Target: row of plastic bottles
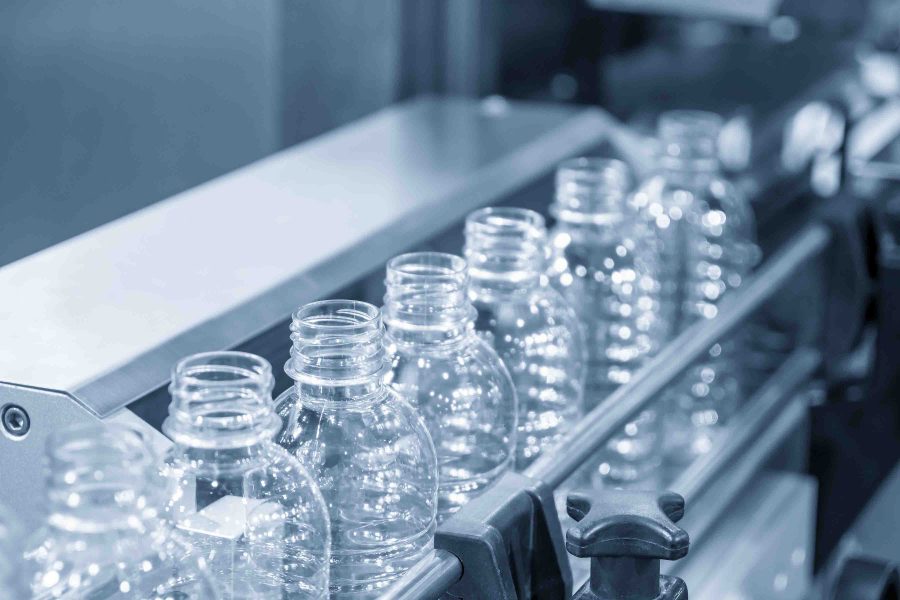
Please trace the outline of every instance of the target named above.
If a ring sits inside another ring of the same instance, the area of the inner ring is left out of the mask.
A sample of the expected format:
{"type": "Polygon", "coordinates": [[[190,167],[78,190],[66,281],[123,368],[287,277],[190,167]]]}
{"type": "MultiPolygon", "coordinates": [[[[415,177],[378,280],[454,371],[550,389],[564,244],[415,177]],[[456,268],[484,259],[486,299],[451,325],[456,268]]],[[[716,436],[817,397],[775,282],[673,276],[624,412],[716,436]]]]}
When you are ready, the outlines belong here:
{"type": "MultiPolygon", "coordinates": [[[[661,152],[658,173],[637,187],[626,164],[609,159],[575,159],[559,166],[553,214],[558,222],[549,234],[539,213],[517,208],[487,208],[472,213],[466,220],[464,257],[438,253],[411,253],[394,258],[387,264],[384,308],[357,301],[330,300],[308,304],[294,313],[291,326],[292,349],[284,370],[296,383],[273,401],[273,371],[265,359],[246,353],[222,352],[194,355],[180,362],[173,371],[169,415],[162,428],[174,446],[158,461],[135,430],[85,426],[51,436],[48,448],[48,524],[26,551],[31,590],[37,598],[375,598],[431,549],[436,526],[512,468],[523,469],[559,441],[585,411],[596,406],[690,321],[715,316],[718,299],[731,288],[739,287],[756,258],[751,212],[718,173],[716,143],[720,121],[709,113],[667,112],[660,121],[661,152]]],[[[595,472],[600,485],[628,485],[645,479],[661,461],[661,421],[672,427],[668,452],[688,456],[708,449],[708,436],[740,399],[738,371],[730,362],[734,347],[718,345],[668,391],[663,403],[629,423],[598,458],[595,472]]]]}

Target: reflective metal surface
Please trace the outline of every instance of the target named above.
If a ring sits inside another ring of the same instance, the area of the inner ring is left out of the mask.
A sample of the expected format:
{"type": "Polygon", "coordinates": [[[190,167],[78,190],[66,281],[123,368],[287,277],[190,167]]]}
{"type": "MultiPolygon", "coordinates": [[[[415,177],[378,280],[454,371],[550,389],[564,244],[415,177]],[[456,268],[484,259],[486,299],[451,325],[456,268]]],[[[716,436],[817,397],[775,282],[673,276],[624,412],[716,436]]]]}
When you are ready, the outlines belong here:
{"type": "Polygon", "coordinates": [[[720,600],[727,599],[756,600],[800,600],[809,587],[813,568],[813,544],[815,528],[816,482],[812,477],[779,471],[765,471],[754,478],[743,495],[730,504],[728,512],[701,543],[696,543],[692,535],[692,550],[686,559],[666,566],[671,573],[687,581],[691,600],[720,600]]]}
{"type": "Polygon", "coordinates": [[[427,556],[414,567],[395,585],[382,595],[382,600],[396,600],[414,598],[418,600],[436,600],[442,597],[447,590],[462,577],[462,564],[456,556],[444,550],[436,550],[427,556]]]}
{"type": "Polygon", "coordinates": [[[232,347],[285,318],[294,307],[336,290],[380,266],[389,257],[443,229],[474,208],[513,191],[552,169],[559,160],[599,143],[615,125],[602,111],[516,103],[486,105],[470,99],[423,99],[392,108],[298,147],[292,148],[0,269],[0,314],[15,316],[0,327],[0,382],[64,391],[97,416],[105,416],[166,383],[171,365],[180,357],[197,351],[232,347]]]}

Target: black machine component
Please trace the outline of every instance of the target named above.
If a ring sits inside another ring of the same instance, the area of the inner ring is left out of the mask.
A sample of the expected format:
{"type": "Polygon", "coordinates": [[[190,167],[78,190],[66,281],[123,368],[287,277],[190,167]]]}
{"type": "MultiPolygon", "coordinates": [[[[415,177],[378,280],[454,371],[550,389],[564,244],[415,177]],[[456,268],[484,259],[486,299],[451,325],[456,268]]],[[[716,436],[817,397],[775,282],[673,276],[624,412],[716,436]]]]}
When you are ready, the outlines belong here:
{"type": "Polygon", "coordinates": [[[681,579],[660,575],[660,560],[677,560],[687,555],[690,543],[688,534],[675,524],[684,514],[685,503],[683,497],[671,492],[661,494],[624,490],[611,490],[600,492],[574,492],[567,496],[567,513],[578,522],[567,531],[566,548],[576,557],[591,557],[591,578],[574,596],[575,600],[688,600],[687,585],[681,579]]]}
{"type": "Polygon", "coordinates": [[[463,564],[462,578],[449,590],[448,595],[469,600],[512,600],[523,598],[552,600],[570,597],[572,588],[572,579],[555,508],[552,489],[537,480],[512,472],[502,477],[496,484],[439,527],[435,539],[435,549],[452,552],[463,564]]]}
{"type": "Polygon", "coordinates": [[[900,575],[895,567],[877,559],[862,557],[852,557],[845,562],[841,571],[829,596],[829,600],[900,600],[900,575]]]}

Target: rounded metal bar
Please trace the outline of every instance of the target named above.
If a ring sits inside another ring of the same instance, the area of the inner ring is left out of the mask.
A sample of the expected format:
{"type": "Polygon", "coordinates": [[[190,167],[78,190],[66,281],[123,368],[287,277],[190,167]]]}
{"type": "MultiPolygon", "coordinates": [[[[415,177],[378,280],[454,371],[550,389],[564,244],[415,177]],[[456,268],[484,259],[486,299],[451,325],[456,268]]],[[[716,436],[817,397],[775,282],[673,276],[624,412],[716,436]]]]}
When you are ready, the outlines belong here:
{"type": "Polygon", "coordinates": [[[831,236],[827,226],[816,224],[807,228],[794,241],[774,255],[743,290],[723,300],[718,316],[713,320],[699,322],[682,333],[637,373],[631,382],[619,388],[582,420],[568,436],[559,443],[557,451],[547,453],[525,471],[526,475],[542,481],[555,488],[559,486],[593,455],[607,439],[653,399],[664,387],[726,334],[745,320],[767,301],[772,298],[800,267],[819,254],[828,246],[831,236]]]}
{"type": "Polygon", "coordinates": [[[455,583],[462,577],[462,565],[459,559],[453,554],[444,550],[434,550],[408,571],[381,596],[382,600],[437,600],[455,583]]]}
{"type": "MultiPolygon", "coordinates": [[[[751,445],[759,446],[760,436],[772,426],[793,392],[812,377],[821,363],[819,351],[808,348],[800,348],[793,353],[748,402],[747,407],[739,417],[740,427],[728,429],[726,438],[711,452],[695,460],[669,487],[683,496],[688,503],[693,503],[709,489],[709,484],[714,481],[751,445]]],[[[774,451],[773,445],[779,443],[781,438],[766,438],[771,443],[757,449],[767,454],[774,451]]]]}

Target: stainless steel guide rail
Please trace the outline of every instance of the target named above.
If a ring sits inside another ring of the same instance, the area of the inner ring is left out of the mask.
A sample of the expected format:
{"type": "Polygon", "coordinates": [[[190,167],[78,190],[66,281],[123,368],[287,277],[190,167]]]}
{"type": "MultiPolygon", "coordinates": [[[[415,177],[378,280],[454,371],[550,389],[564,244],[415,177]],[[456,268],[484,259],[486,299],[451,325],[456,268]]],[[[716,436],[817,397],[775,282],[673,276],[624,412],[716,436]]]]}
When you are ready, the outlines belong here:
{"type": "MultiPolygon", "coordinates": [[[[680,335],[637,373],[631,382],[621,387],[583,419],[580,423],[558,446],[566,450],[545,455],[526,470],[525,474],[556,488],[585,463],[607,439],[627,423],[629,419],[653,400],[660,391],[715,343],[749,318],[764,304],[773,298],[799,270],[824,253],[831,240],[831,233],[824,224],[812,224],[768,260],[740,292],[723,300],[718,317],[694,325],[680,335]]],[[[699,497],[715,478],[767,428],[768,419],[785,398],[814,373],[821,360],[817,351],[802,347],[793,352],[785,363],[754,396],[750,403],[754,409],[747,417],[744,428],[720,447],[719,451],[699,460],[685,471],[671,487],[675,490],[686,494],[690,501],[699,497]]],[[[389,589],[383,597],[393,600],[423,600],[440,598],[461,576],[463,567],[458,558],[449,552],[439,550],[433,552],[389,589]]],[[[775,441],[771,440],[766,444],[760,444],[759,461],[751,461],[751,467],[765,459],[775,441]]]]}
{"type": "MultiPolygon", "coordinates": [[[[812,377],[821,363],[820,353],[812,348],[802,347],[794,351],[781,366],[747,403],[747,410],[742,416],[741,427],[728,430],[729,435],[716,450],[699,458],[680,474],[670,487],[684,497],[689,506],[708,493],[708,484],[729,465],[733,464],[741,453],[749,449],[756,451],[758,447],[762,461],[773,451],[773,444],[782,438],[776,435],[769,444],[760,443],[769,426],[776,425],[775,418],[789,395],[812,377]]],[[[694,528],[690,531],[694,539],[702,534],[694,528]]],[[[787,418],[786,423],[794,422],[787,418]]]]}

